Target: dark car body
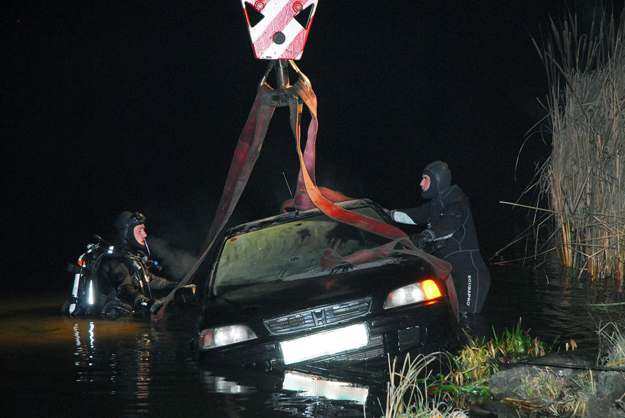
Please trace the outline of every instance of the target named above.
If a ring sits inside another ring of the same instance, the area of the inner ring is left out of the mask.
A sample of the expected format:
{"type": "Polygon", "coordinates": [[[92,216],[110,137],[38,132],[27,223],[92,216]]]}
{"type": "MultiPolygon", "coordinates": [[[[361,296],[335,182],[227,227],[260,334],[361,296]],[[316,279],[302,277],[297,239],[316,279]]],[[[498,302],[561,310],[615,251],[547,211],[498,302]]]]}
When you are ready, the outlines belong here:
{"type": "MultiPolygon", "coordinates": [[[[300,364],[322,361],[342,362],[378,360],[386,361],[386,356],[415,351],[432,351],[444,347],[455,337],[457,318],[448,287],[454,284],[437,276],[437,270],[425,258],[403,253],[392,253],[360,265],[339,264],[331,267],[321,267],[323,250],[331,249],[342,256],[388,243],[388,239],[331,219],[318,209],[288,213],[235,227],[226,232],[215,258],[202,304],[197,337],[194,342],[200,361],[208,363],[257,366],[263,368],[273,368],[288,364],[300,364]],[[391,307],[390,294],[400,288],[417,294],[426,287],[425,279],[441,290],[439,296],[415,303],[391,307]]],[[[342,207],[389,223],[393,223],[380,207],[371,201],[364,199],[340,203],[342,207]]]]}

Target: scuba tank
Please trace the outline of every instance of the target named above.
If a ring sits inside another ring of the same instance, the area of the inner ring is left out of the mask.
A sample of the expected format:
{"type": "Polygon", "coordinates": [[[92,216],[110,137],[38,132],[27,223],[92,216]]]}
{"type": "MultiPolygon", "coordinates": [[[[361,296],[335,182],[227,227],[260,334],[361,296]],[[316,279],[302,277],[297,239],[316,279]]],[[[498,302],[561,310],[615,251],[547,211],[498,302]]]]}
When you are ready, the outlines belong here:
{"type": "Polygon", "coordinates": [[[64,303],[62,311],[72,316],[81,315],[99,314],[99,294],[97,282],[97,270],[104,255],[113,253],[113,247],[109,245],[100,236],[94,235],[98,242],[88,244],[86,252],[79,256],[77,263],[68,265],[68,271],[74,274],[74,281],[70,298],[64,303]]]}
{"type": "MultiPolygon", "coordinates": [[[[71,316],[75,312],[77,305],[79,299],[78,298],[81,279],[81,272],[82,268],[85,264],[85,254],[82,254],[78,259],[77,267],[79,267],[77,272],[75,274],[74,284],[73,286],[71,302],[68,308],[68,312],[71,316]]],[[[70,267],[74,267],[70,265],[70,267]]]]}

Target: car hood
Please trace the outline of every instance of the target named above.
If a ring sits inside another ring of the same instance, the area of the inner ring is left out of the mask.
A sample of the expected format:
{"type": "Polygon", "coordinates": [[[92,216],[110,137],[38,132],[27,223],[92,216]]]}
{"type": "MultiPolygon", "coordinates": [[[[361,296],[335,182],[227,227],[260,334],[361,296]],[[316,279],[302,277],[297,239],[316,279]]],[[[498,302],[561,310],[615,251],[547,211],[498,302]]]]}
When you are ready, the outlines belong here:
{"type": "Polygon", "coordinates": [[[349,271],[299,280],[264,283],[235,290],[216,297],[205,299],[201,324],[202,328],[238,323],[252,323],[273,317],[332,303],[369,296],[373,296],[373,309],[381,305],[390,291],[427,277],[433,277],[432,268],[427,262],[417,257],[400,257],[387,259],[361,266],[349,271]]]}

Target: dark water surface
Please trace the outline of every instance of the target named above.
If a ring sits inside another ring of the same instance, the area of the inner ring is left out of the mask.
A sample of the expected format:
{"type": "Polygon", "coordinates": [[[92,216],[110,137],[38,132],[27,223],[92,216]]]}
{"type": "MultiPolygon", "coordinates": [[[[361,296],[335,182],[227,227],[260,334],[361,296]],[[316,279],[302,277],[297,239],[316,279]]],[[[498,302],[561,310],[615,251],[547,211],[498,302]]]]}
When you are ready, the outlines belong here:
{"type": "MultiPolygon", "coordinates": [[[[370,383],[350,388],[311,384],[306,375],[281,375],[204,369],[194,362],[189,343],[195,324],[196,310],[169,309],[162,323],[154,324],[140,317],[125,321],[67,318],[58,313],[67,290],[60,288],[55,296],[5,297],[0,298],[0,350],[3,416],[37,417],[42,416],[76,417],[91,416],[124,417],[148,416],[205,417],[362,417],[364,408],[368,417],[382,416],[380,404],[385,402],[383,372],[371,374],[370,383]],[[343,399],[361,399],[368,396],[366,404],[343,399]]],[[[559,335],[561,344],[573,338],[581,349],[596,349],[598,324],[611,318],[604,310],[589,305],[600,303],[618,303],[624,300],[621,284],[610,280],[591,282],[563,276],[555,265],[530,269],[517,266],[491,267],[493,283],[484,313],[464,324],[473,336],[486,335],[512,328],[522,317],[522,328],[550,343],[559,335]]]]}

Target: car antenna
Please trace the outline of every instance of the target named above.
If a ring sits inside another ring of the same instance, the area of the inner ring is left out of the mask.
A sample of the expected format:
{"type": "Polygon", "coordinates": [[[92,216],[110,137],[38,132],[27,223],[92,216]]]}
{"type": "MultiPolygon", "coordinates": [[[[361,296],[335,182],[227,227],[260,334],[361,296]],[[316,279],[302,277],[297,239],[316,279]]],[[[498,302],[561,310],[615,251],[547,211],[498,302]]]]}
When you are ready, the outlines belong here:
{"type": "Polygon", "coordinates": [[[289,193],[291,197],[293,206],[295,210],[296,214],[299,214],[297,208],[295,204],[294,197],[286,177],[285,173],[284,172],[282,173],[288,189],[289,193]]]}

